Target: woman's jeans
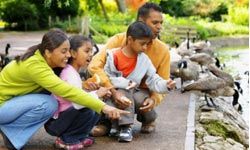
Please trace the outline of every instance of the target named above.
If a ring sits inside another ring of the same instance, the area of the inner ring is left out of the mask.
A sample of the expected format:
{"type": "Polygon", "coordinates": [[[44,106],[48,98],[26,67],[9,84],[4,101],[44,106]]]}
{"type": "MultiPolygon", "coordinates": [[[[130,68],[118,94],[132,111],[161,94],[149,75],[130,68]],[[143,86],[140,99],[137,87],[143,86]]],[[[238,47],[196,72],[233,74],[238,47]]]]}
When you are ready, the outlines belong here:
{"type": "Polygon", "coordinates": [[[1,106],[0,107],[0,128],[2,131],[8,138],[16,149],[21,149],[38,129],[43,126],[46,121],[53,116],[54,112],[57,110],[58,106],[56,99],[55,100],[52,96],[45,94],[26,94],[28,95],[18,96],[13,98],[7,101],[1,106]]]}
{"type": "Polygon", "coordinates": [[[51,118],[45,125],[46,130],[50,135],[60,137],[65,143],[70,144],[75,144],[80,142],[84,140],[89,134],[91,130],[97,122],[99,119],[99,114],[88,108],[85,108],[78,110],[71,107],[66,110],[60,113],[58,118],[56,119],[51,118]]]}

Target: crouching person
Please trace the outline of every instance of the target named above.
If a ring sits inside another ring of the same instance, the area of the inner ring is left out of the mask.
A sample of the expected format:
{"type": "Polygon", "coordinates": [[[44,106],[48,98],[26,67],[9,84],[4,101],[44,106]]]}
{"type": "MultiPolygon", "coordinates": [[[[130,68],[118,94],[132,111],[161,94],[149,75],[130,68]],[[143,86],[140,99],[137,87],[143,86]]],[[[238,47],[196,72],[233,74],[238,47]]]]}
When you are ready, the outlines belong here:
{"type": "MultiPolygon", "coordinates": [[[[45,128],[48,133],[53,136],[58,136],[55,142],[55,146],[58,148],[70,150],[75,150],[90,146],[94,143],[94,138],[89,136],[91,130],[99,119],[99,114],[92,110],[88,108],[71,102],[59,96],[54,96],[58,101],[59,107],[53,118],[52,118],[45,124],[45,128]]],[[[65,67],[60,74],[61,79],[78,88],[82,88],[82,83],[81,78],[79,72],[81,68],[86,68],[92,57],[92,49],[93,45],[92,40],[88,38],[80,35],[76,35],[69,38],[70,46],[70,52],[71,56],[69,59],[68,63],[65,67]]],[[[106,88],[101,87],[97,91],[93,91],[89,93],[97,98],[101,98],[105,96],[110,96],[111,92],[106,88]]]]}
{"type": "Polygon", "coordinates": [[[175,81],[170,79],[166,80],[162,79],[157,73],[156,75],[156,70],[151,61],[148,57],[144,52],[147,48],[148,44],[152,41],[153,34],[150,28],[143,22],[139,21],[133,23],[129,26],[126,34],[127,38],[126,45],[123,47],[113,49],[108,51],[107,56],[106,63],[104,69],[113,85],[122,95],[119,101],[117,101],[114,99],[109,103],[116,107],[130,112],[130,114],[124,115],[118,120],[112,121],[112,126],[110,132],[110,136],[118,136],[118,142],[127,142],[132,141],[132,126],[134,122],[134,115],[138,113],[137,120],[141,122],[148,123],[152,122],[157,118],[155,110],[150,110],[149,104],[154,102],[150,99],[149,91],[145,89],[139,89],[142,79],[145,78],[145,82],[149,89],[149,90],[160,93],[166,93],[170,89],[175,88],[175,81]],[[142,117],[141,113],[145,113],[142,115],[145,117],[142,117]]]}
{"type": "Polygon", "coordinates": [[[68,100],[91,109],[98,113],[103,113],[114,119],[118,119],[123,113],[129,113],[107,105],[105,103],[79,88],[71,85],[61,79],[54,73],[53,69],[59,67],[63,68],[66,67],[69,57],[71,56],[69,51],[70,47],[69,41],[67,35],[62,31],[58,29],[53,29],[44,35],[40,44],[30,47],[26,53],[20,57],[16,58],[16,60],[9,63],[0,73],[0,126],[1,133],[3,137],[5,145],[8,149],[22,149],[35,132],[41,127],[42,127],[47,120],[53,116],[58,107],[57,101],[53,96],[39,93],[44,89],[45,89],[53,94],[68,100]]]}

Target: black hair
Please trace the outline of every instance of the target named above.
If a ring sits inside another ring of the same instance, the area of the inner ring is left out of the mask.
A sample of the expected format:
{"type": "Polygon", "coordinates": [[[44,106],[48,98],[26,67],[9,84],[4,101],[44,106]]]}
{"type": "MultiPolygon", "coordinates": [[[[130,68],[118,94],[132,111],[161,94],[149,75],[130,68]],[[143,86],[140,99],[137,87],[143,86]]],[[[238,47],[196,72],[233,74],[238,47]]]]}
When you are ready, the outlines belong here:
{"type": "Polygon", "coordinates": [[[38,50],[40,51],[43,56],[44,54],[46,49],[50,51],[51,52],[58,47],[64,42],[67,40],[69,40],[68,39],[67,35],[61,30],[56,28],[54,29],[52,29],[43,36],[42,41],[41,43],[30,47],[24,54],[15,58],[17,62],[26,60],[27,59],[33,55],[34,55],[35,51],[38,50]]]}
{"type": "MultiPolygon", "coordinates": [[[[69,38],[70,46],[70,50],[77,51],[79,47],[80,47],[86,43],[86,42],[90,42],[93,46],[93,42],[90,38],[80,35],[74,35],[69,38]]],[[[68,63],[71,63],[73,59],[72,58],[71,56],[68,61],[68,63]]]]}
{"type": "Polygon", "coordinates": [[[137,21],[135,22],[130,25],[129,26],[127,30],[127,37],[130,36],[134,39],[150,38],[153,38],[153,34],[152,31],[144,22],[140,21],[137,21]]]}
{"type": "Polygon", "coordinates": [[[162,12],[162,8],[158,5],[157,4],[150,2],[148,2],[146,3],[139,8],[137,15],[137,20],[139,20],[139,18],[147,18],[151,10],[158,11],[158,12],[162,12]]]}

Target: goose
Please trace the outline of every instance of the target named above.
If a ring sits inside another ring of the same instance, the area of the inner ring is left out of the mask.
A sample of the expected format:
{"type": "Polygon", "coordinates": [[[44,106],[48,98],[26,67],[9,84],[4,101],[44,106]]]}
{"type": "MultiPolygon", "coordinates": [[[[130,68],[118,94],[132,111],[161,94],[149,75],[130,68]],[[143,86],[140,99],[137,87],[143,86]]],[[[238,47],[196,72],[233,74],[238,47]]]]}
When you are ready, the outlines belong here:
{"type": "Polygon", "coordinates": [[[245,75],[247,76],[247,81],[249,85],[249,71],[245,71],[244,74],[245,75]]]}
{"type": "Polygon", "coordinates": [[[243,111],[241,104],[238,102],[239,98],[239,91],[236,89],[234,89],[235,93],[233,96],[233,99],[232,104],[235,109],[240,113],[244,112],[243,111]]]}
{"type": "MultiPolygon", "coordinates": [[[[199,91],[205,94],[205,96],[207,95],[212,98],[220,96],[232,96],[236,93],[234,89],[234,83],[235,85],[233,78],[230,74],[227,73],[222,71],[214,65],[209,65],[208,68],[211,74],[210,74],[207,76],[196,81],[185,86],[181,89],[182,92],[195,90],[198,91],[199,91]]],[[[212,106],[208,103],[206,96],[205,99],[207,103],[208,106],[212,106]]],[[[212,100],[212,104],[215,106],[214,102],[212,100]]]]}
{"type": "Polygon", "coordinates": [[[0,59],[1,57],[0,63],[0,67],[1,69],[7,65],[11,60],[8,56],[9,52],[9,48],[11,47],[9,43],[7,43],[5,49],[5,54],[0,53],[0,59]]]}
{"type": "Polygon", "coordinates": [[[177,62],[176,63],[176,64],[171,63],[171,67],[172,66],[170,70],[171,70],[171,75],[176,77],[180,77],[181,79],[181,89],[183,85],[184,80],[185,81],[196,80],[198,80],[199,74],[198,65],[194,63],[187,59],[183,59],[177,62]]]}
{"type": "Polygon", "coordinates": [[[243,90],[239,82],[235,81],[234,84],[239,92],[240,93],[243,95],[243,90]]]}
{"type": "Polygon", "coordinates": [[[216,59],[205,53],[196,53],[198,54],[194,54],[188,58],[191,59],[189,60],[196,62],[200,65],[202,73],[203,71],[204,73],[202,66],[214,63],[216,62],[216,59]]]}

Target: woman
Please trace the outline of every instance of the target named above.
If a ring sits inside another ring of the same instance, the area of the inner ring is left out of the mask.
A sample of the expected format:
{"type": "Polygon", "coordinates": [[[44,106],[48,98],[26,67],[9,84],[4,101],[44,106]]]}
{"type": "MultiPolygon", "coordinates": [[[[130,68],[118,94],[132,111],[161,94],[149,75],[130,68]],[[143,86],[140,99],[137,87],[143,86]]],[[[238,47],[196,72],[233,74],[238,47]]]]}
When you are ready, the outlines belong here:
{"type": "Polygon", "coordinates": [[[44,35],[41,44],[30,47],[24,55],[8,64],[0,73],[0,128],[8,148],[13,149],[21,149],[26,144],[29,139],[54,113],[57,109],[57,102],[51,95],[38,93],[44,89],[56,95],[60,96],[73,102],[87,107],[99,113],[103,112],[113,119],[119,118],[121,114],[126,114],[127,112],[111,107],[80,89],[68,84],[55,75],[52,69],[59,67],[65,67],[70,56],[71,56],[69,51],[70,47],[69,41],[65,33],[58,29],[53,29],[44,35]]]}
{"type": "MultiPolygon", "coordinates": [[[[94,143],[94,139],[91,137],[89,137],[90,130],[94,127],[99,118],[99,115],[90,109],[71,102],[64,99],[59,96],[56,96],[59,106],[58,110],[53,117],[46,123],[45,128],[48,133],[53,136],[58,136],[55,142],[55,146],[62,149],[71,150],[75,150],[90,146],[94,143]]],[[[92,57],[92,49],[93,45],[91,39],[80,35],[75,35],[69,38],[70,44],[70,52],[71,56],[66,67],[62,71],[60,74],[60,78],[65,81],[72,85],[81,89],[82,87],[82,81],[79,72],[81,68],[86,68],[92,57]]],[[[102,87],[95,91],[90,91],[93,95],[100,98],[111,95],[111,92],[106,88],[102,87]]]]}

